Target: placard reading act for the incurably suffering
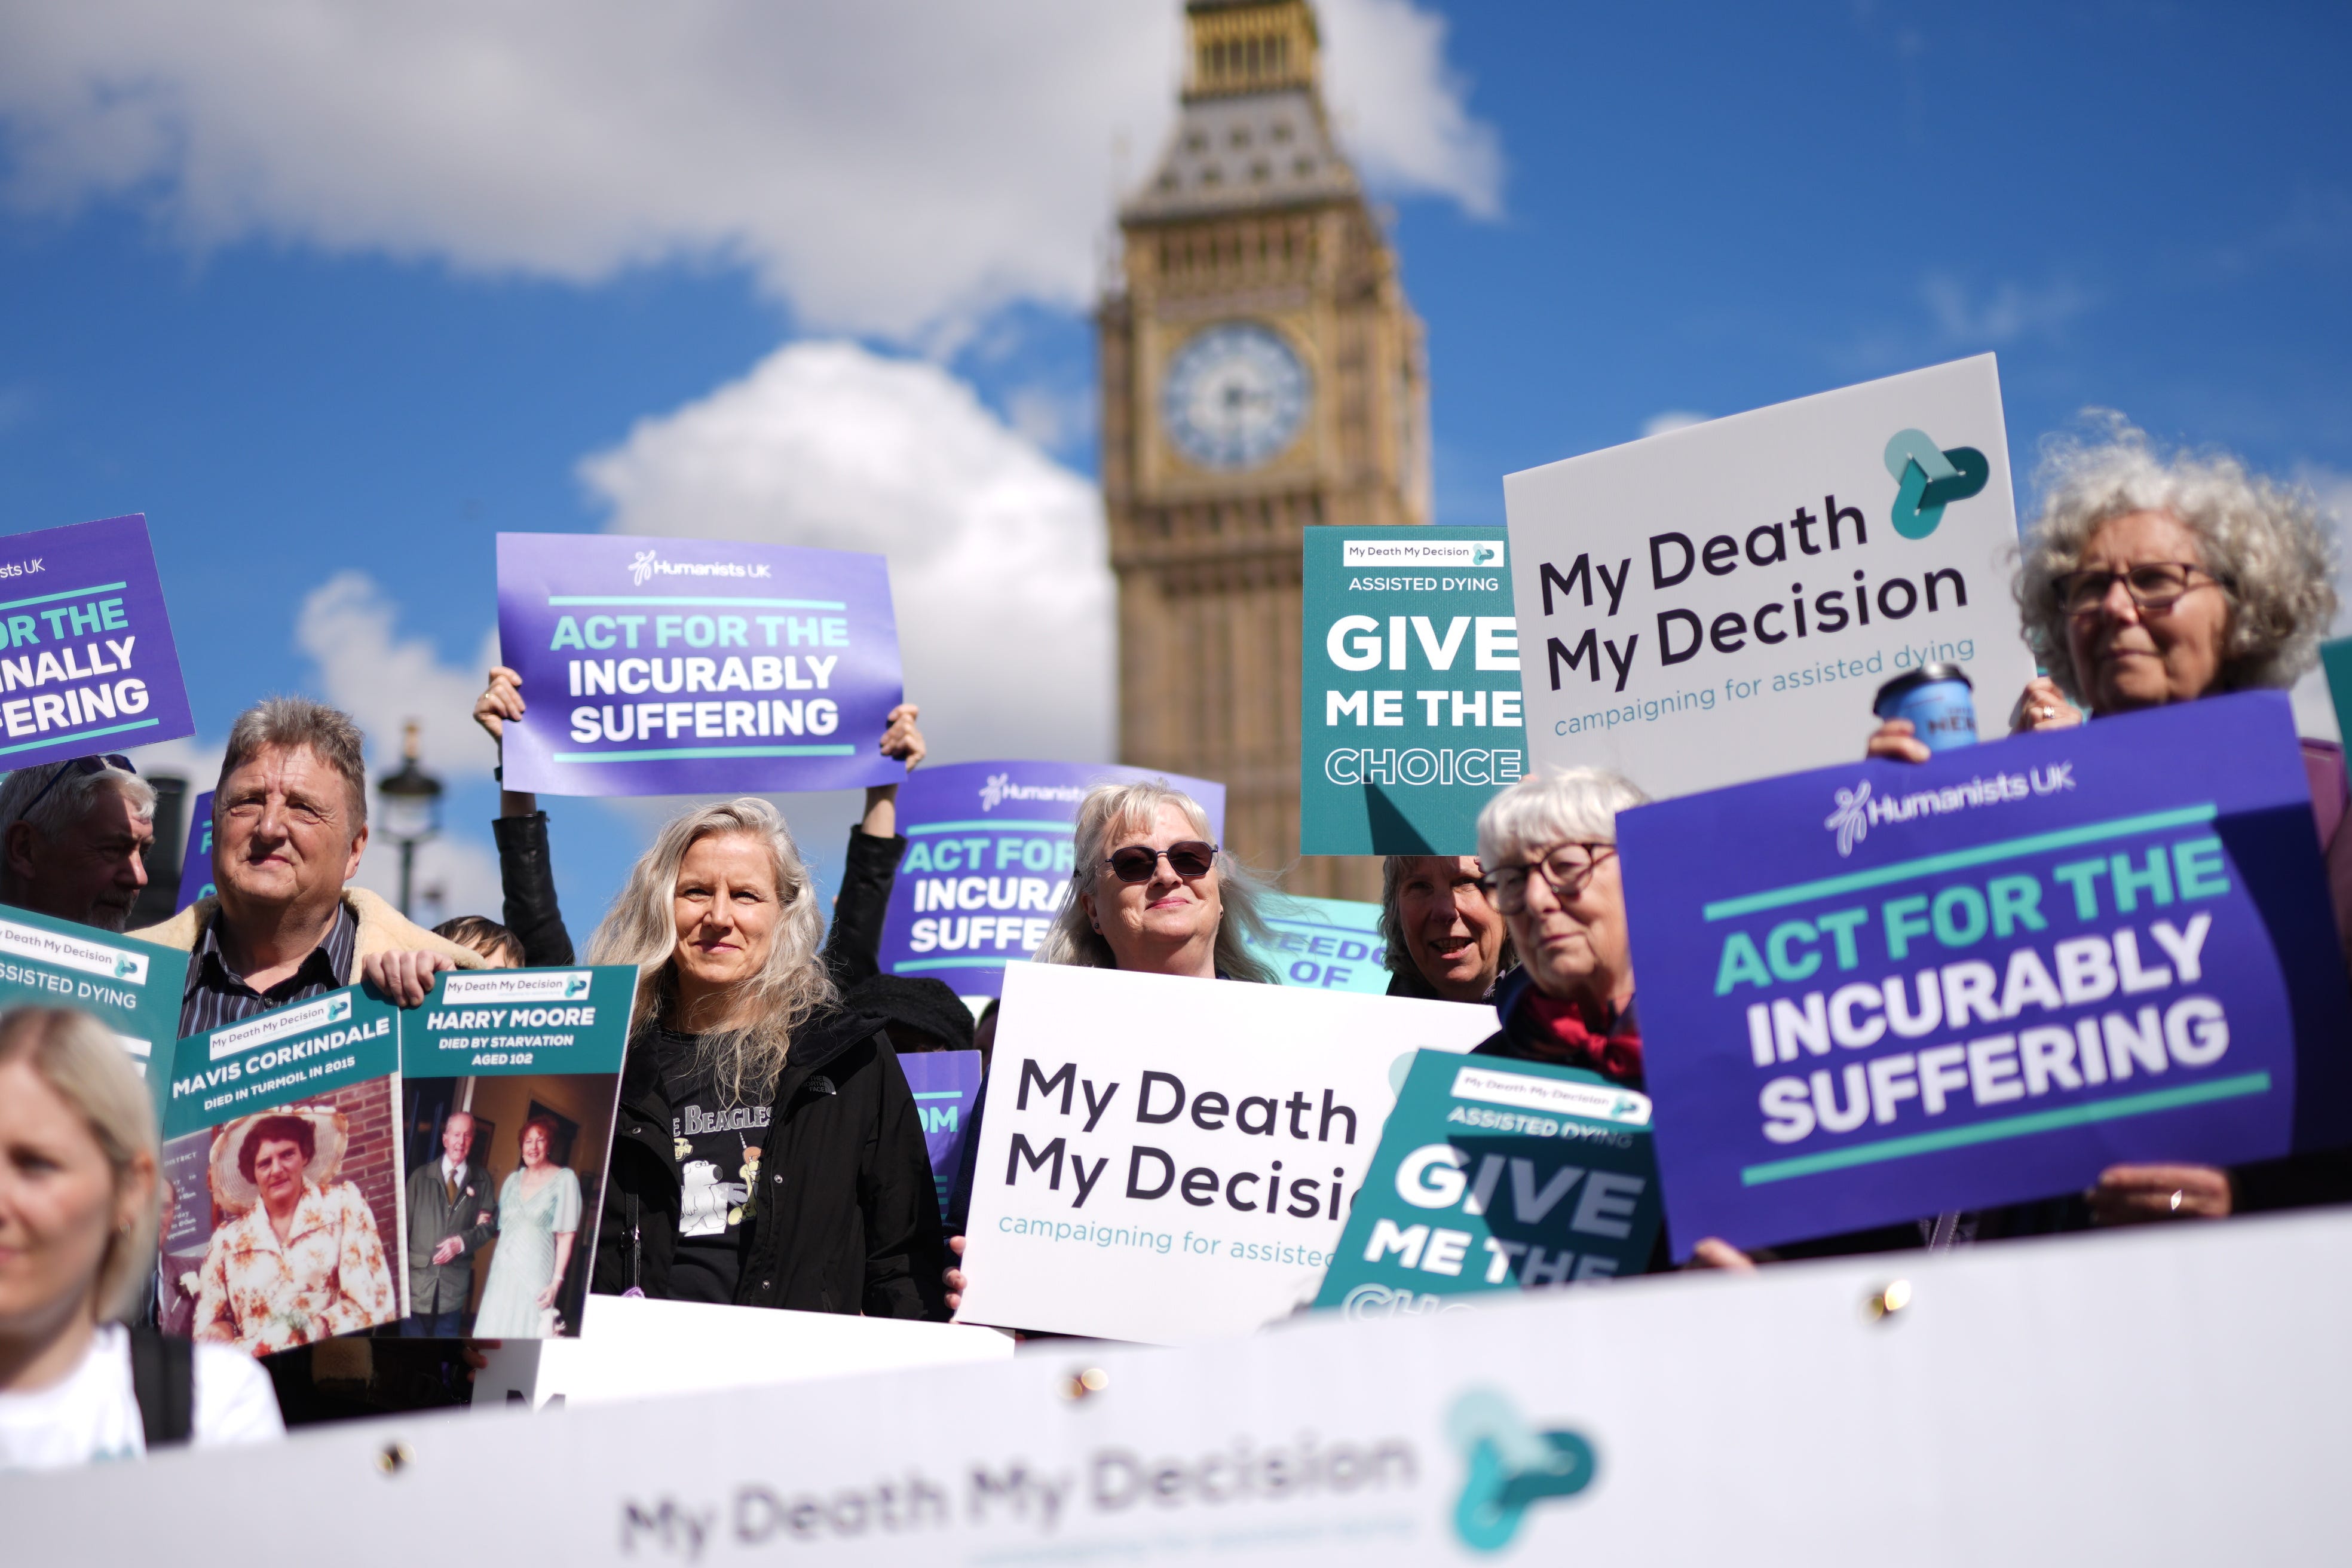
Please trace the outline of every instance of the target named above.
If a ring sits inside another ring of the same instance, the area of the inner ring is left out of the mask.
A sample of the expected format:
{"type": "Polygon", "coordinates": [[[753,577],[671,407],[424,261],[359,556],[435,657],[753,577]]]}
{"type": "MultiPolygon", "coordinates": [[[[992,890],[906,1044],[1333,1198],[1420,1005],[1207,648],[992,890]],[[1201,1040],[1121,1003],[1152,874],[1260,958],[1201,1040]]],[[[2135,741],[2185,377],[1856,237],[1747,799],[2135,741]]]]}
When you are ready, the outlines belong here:
{"type": "Polygon", "coordinates": [[[1414,1049],[1467,1051],[1494,1029],[1491,1011],[1454,1004],[1026,963],[1009,969],[975,1164],[961,1321],[1162,1343],[1249,1331],[1307,1303],[1319,1284],[1395,1095],[1391,1073],[1414,1049]]]}
{"type": "Polygon", "coordinates": [[[509,721],[503,748],[507,787],[555,794],[612,795],[819,790],[898,782],[905,769],[877,752],[888,711],[901,700],[900,664],[887,568],[880,555],[743,542],[612,535],[499,534],[498,543],[501,657],[522,677],[526,718],[509,721]]]}
{"type": "Polygon", "coordinates": [[[2080,1191],[2117,1162],[2241,1163],[2352,1142],[2352,1006],[2318,856],[2308,783],[2284,694],[2265,692],[2211,699],[1939,754],[1924,765],[1864,762],[1639,808],[1617,819],[1662,1168],[1677,1251],[1710,1235],[1754,1247],[2080,1191]]]}
{"type": "Polygon", "coordinates": [[[0,767],[10,769],[189,736],[194,728],[144,517],[134,514],[5,537],[0,541],[0,767]]]}
{"type": "Polygon", "coordinates": [[[1661,797],[1826,764],[1860,752],[1880,684],[1928,662],[1961,663],[1976,683],[1979,734],[2003,734],[2013,699],[2033,674],[2009,590],[2017,535],[1994,358],[1985,355],[1736,416],[1506,477],[1505,487],[1529,745],[1536,763],[1607,765],[1661,797]]]}
{"type": "Polygon", "coordinates": [[[1301,849],[1307,854],[1475,854],[1475,820],[1486,801],[1525,772],[1526,741],[1520,709],[1520,667],[1506,533],[1500,528],[1311,528],[1303,531],[1301,849]]]}

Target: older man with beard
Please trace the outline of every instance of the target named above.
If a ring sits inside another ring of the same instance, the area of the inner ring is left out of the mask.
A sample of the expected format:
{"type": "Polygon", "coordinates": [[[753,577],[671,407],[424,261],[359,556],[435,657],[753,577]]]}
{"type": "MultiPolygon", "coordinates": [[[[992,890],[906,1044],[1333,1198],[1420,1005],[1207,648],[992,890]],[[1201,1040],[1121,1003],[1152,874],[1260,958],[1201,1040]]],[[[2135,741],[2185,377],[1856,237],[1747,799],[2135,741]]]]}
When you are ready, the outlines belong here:
{"type": "Polygon", "coordinates": [[[134,905],[149,879],[145,859],[153,844],[154,790],[121,754],[82,757],[16,770],[0,787],[0,902],[118,933],[125,930],[134,905]]]}

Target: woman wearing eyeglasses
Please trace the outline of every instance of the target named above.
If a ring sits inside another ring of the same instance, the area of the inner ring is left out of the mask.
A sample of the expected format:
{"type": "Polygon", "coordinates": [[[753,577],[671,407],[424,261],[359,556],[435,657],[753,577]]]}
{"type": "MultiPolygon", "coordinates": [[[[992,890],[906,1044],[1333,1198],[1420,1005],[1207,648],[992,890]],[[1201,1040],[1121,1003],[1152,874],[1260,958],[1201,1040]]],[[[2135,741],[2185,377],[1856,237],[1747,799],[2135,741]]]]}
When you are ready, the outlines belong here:
{"type": "Polygon", "coordinates": [[[1598,768],[1579,768],[1524,778],[1489,801],[1477,821],[1483,887],[1508,931],[1520,964],[1496,987],[1495,1003],[1502,1028],[1477,1047],[1477,1052],[1582,1068],[1636,1089],[1643,1084],[1640,1032],[1633,1007],[1634,984],[1614,828],[1615,815],[1649,798],[1627,780],[1598,768]]]}
{"type": "MultiPolygon", "coordinates": [[[[2228,456],[2159,455],[2144,434],[2116,419],[2105,441],[2054,448],[2041,475],[2045,501],[2027,542],[2015,585],[2026,640],[2048,675],[2028,684],[2013,721],[2018,731],[2061,729],[2094,718],[2250,689],[2288,687],[2315,664],[2317,645],[2336,616],[2335,542],[2309,497],[2255,476],[2228,456]]],[[[2194,1165],[2116,1166],[2088,1194],[2093,1218],[2106,1224],[2179,1217],[2221,1217],[2243,1208],[2352,1196],[2347,1173],[2299,1160],[2231,1172],[2194,1165]]],[[[2346,831],[2347,785],[2342,748],[2305,740],[2303,750],[2339,933],[2352,933],[2352,831],[2346,831]]],[[[1929,753],[1906,721],[1882,724],[1867,747],[1873,756],[1923,763],[1929,753]]]]}

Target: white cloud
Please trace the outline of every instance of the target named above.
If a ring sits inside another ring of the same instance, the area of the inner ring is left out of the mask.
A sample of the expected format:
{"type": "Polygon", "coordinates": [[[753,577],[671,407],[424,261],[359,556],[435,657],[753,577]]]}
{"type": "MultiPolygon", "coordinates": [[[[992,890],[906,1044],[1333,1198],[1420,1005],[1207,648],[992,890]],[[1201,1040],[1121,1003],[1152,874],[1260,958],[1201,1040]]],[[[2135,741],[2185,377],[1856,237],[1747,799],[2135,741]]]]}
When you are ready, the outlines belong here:
{"type": "Polygon", "coordinates": [[[613,531],[737,539],[880,552],[888,557],[909,698],[924,706],[923,727],[937,761],[1014,757],[1100,761],[1112,751],[1112,593],[1097,491],[995,417],[964,384],[928,363],[887,359],[848,342],[799,342],[776,351],[744,377],[667,415],[642,421],[620,446],[583,461],[583,478],[612,508],[613,531]]]}
{"type": "Polygon", "coordinates": [[[1921,295],[1946,342],[1979,346],[2005,344],[2028,336],[2052,336],[2097,302],[2093,295],[2063,278],[2041,288],[2027,287],[2013,280],[2003,281],[1980,296],[1955,277],[1937,273],[1922,280],[1921,295]]]}
{"type": "MultiPolygon", "coordinates": [[[[1015,298],[1079,306],[1095,286],[1094,248],[1113,195],[1115,145],[1152,159],[1171,119],[1180,51],[1176,0],[994,0],[990,4],[782,5],[743,0],[655,6],[614,0],[501,0],[373,7],[319,0],[79,0],[0,8],[0,106],[10,195],[22,205],[61,210],[95,196],[134,201],[194,247],[255,237],[589,283],[665,259],[746,266],[814,327],[917,337],[1015,298]]],[[[1388,192],[1441,195],[1482,216],[1498,209],[1502,159],[1444,56],[1444,23],[1406,0],[1326,0],[1331,89],[1368,175],[1388,192]]]]}
{"type": "Polygon", "coordinates": [[[1708,422],[1710,416],[1686,410],[1666,410],[1654,415],[1643,421],[1639,431],[1643,437],[1648,437],[1708,422]]]}

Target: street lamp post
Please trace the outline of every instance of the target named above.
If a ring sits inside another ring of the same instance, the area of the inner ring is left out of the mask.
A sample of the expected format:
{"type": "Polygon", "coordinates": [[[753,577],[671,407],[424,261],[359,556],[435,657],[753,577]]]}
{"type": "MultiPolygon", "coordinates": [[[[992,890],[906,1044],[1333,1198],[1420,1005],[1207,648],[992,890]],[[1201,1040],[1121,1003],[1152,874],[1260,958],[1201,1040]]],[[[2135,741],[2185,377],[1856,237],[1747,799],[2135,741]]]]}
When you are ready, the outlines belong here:
{"type": "Polygon", "coordinates": [[[411,912],[415,850],[417,845],[438,833],[443,782],[419,767],[419,723],[411,720],[404,727],[402,766],[378,780],[382,830],[401,850],[399,910],[404,918],[411,912]]]}

